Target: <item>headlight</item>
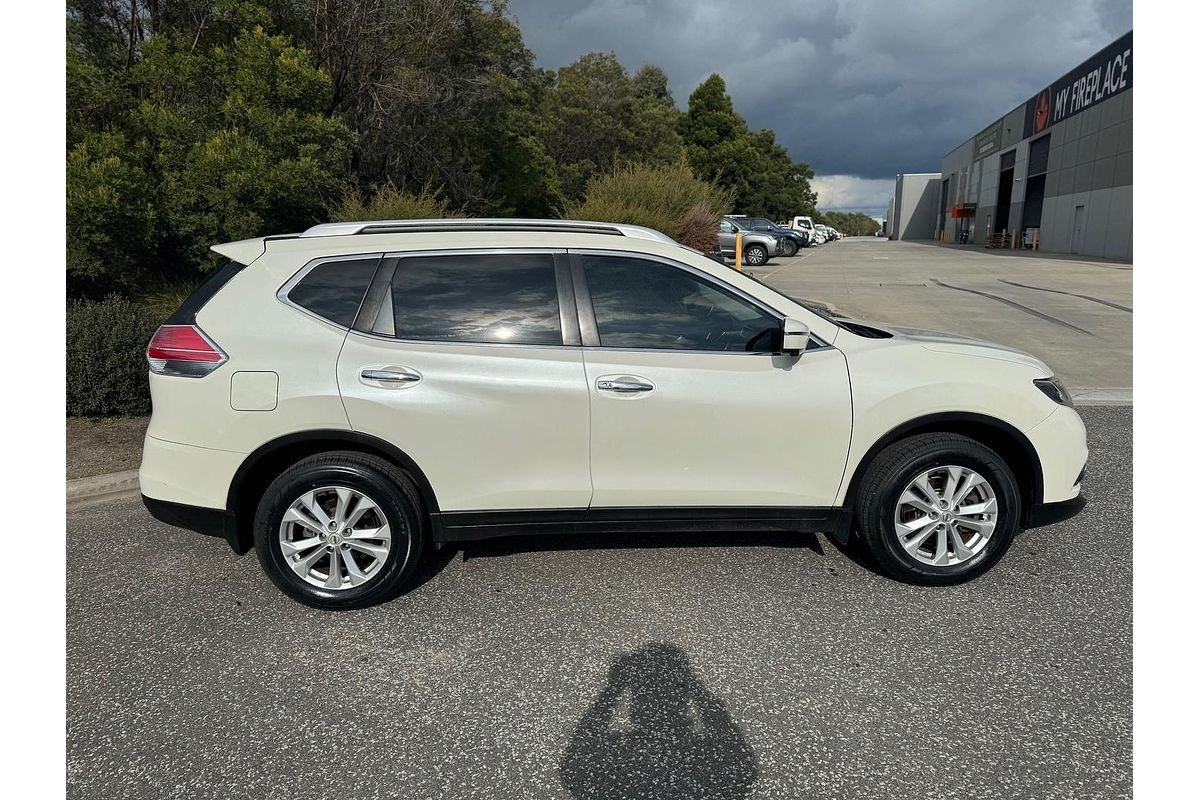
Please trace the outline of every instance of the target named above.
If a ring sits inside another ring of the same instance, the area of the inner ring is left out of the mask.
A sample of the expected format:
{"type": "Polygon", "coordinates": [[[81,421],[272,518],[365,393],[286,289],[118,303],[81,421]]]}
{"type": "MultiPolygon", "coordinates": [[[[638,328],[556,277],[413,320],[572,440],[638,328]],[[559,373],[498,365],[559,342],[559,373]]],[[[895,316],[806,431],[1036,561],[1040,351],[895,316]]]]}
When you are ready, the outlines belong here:
{"type": "Polygon", "coordinates": [[[1059,379],[1053,376],[1048,378],[1033,380],[1034,385],[1053,401],[1062,405],[1073,407],[1073,400],[1069,392],[1059,379]]]}

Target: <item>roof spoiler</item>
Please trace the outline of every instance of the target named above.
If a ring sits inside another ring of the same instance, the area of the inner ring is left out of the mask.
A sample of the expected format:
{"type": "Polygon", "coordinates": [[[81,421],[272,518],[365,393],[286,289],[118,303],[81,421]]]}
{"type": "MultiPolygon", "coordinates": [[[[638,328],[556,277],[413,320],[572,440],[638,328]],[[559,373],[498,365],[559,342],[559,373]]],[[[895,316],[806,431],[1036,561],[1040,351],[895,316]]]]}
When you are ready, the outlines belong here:
{"type": "Polygon", "coordinates": [[[233,261],[244,265],[248,265],[263,254],[266,248],[266,236],[214,245],[209,249],[233,261]]]}

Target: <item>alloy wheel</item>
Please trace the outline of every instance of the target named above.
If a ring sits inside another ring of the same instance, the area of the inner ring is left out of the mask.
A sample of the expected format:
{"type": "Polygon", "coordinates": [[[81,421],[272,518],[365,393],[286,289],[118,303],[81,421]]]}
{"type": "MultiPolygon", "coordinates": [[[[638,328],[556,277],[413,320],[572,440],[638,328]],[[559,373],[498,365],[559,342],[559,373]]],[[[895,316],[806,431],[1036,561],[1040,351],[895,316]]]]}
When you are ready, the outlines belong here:
{"type": "Polygon", "coordinates": [[[376,502],[360,491],[342,486],[326,486],[305,492],[292,502],[283,516],[279,529],[279,545],[285,561],[297,575],[309,584],[330,590],[345,590],[363,585],[379,575],[392,547],[392,534],[385,515],[376,502]]]}
{"type": "Polygon", "coordinates": [[[952,566],[966,562],[982,551],[994,532],[998,521],[998,503],[994,489],[982,475],[966,467],[947,465],[926,470],[914,478],[900,495],[894,514],[895,533],[905,551],[918,561],[931,566],[952,566]]]}

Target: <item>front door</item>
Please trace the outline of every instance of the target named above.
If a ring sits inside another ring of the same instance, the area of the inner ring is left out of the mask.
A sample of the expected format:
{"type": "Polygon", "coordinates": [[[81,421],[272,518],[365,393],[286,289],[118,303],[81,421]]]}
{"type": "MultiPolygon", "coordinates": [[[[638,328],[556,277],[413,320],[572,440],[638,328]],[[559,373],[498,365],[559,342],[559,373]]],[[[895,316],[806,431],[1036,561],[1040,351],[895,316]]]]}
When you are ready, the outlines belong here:
{"type": "Polygon", "coordinates": [[[631,255],[580,253],[574,275],[583,286],[581,293],[585,369],[591,404],[592,509],[632,507],[691,508],[730,506],[832,507],[845,469],[851,422],[850,388],[845,357],[835,348],[818,346],[798,358],[774,354],[781,319],[756,302],[687,265],[631,255]]]}
{"type": "Polygon", "coordinates": [[[409,455],[427,475],[443,512],[530,509],[586,509],[591,495],[588,458],[589,403],[572,299],[565,315],[560,308],[560,293],[570,296],[565,261],[558,267],[553,252],[450,253],[386,258],[382,268],[395,270],[367,328],[349,333],[337,364],[338,379],[351,427],[383,439],[409,455]]]}

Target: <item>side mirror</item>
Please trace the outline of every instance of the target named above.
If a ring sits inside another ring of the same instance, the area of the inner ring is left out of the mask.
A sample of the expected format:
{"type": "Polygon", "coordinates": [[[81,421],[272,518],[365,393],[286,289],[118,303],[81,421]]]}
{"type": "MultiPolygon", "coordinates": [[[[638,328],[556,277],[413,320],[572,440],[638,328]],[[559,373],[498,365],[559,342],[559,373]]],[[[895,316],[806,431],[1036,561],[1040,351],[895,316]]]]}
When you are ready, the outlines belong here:
{"type": "Polygon", "coordinates": [[[804,322],[789,318],[784,320],[783,327],[781,352],[786,355],[798,357],[806,350],[810,334],[810,329],[804,322]]]}

